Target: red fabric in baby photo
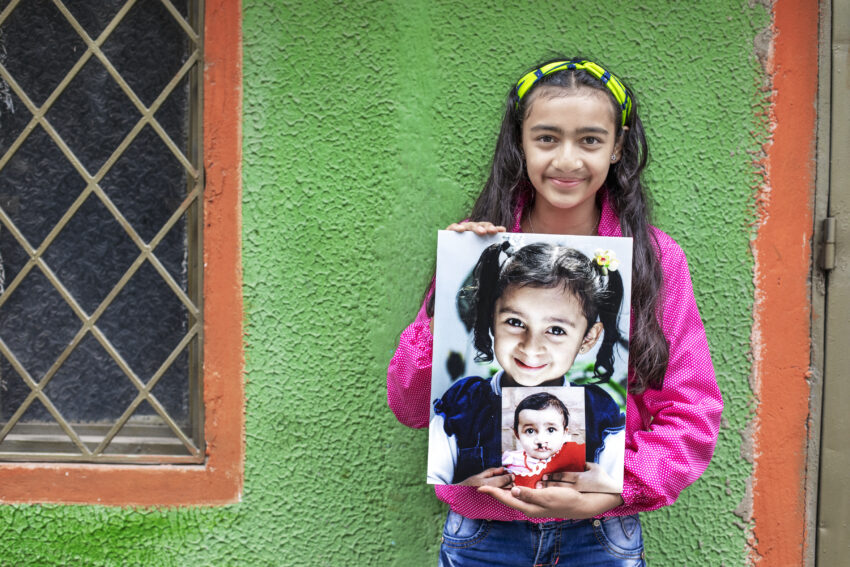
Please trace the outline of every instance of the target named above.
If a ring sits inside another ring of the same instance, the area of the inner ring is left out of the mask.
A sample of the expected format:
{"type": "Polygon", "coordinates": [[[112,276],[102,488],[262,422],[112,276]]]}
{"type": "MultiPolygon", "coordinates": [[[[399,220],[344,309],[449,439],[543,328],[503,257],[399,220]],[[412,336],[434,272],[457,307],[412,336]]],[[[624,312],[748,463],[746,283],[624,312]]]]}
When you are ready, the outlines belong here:
{"type": "Polygon", "coordinates": [[[554,455],[542,470],[538,472],[525,475],[514,473],[514,485],[534,488],[543,475],[558,472],[580,472],[585,470],[585,444],[581,444],[572,442],[566,442],[561,448],[558,453],[554,455]]]}

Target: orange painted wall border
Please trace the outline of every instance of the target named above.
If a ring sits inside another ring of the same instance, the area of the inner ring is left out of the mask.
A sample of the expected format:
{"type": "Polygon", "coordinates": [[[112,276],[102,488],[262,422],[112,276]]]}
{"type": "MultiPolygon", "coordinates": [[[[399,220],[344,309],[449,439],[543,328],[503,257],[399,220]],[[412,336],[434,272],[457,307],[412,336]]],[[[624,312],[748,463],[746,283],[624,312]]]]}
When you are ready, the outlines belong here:
{"type": "Polygon", "coordinates": [[[755,389],[758,402],[754,431],[753,530],[750,542],[750,561],[767,565],[804,565],[806,550],[806,457],[810,388],[808,380],[811,354],[811,310],[809,281],[812,258],[818,75],[818,2],[803,0],[776,0],[773,4],[773,39],[767,70],[772,80],[771,121],[773,129],[765,158],[765,184],[758,196],[758,233],[753,245],[755,290],[753,344],[755,389]]]}
{"type": "Polygon", "coordinates": [[[10,463],[0,464],[0,503],[32,503],[39,502],[151,506],[208,505],[232,503],[240,500],[244,471],[244,421],[241,242],[241,160],[242,62],[241,2],[237,0],[207,0],[205,11],[204,144],[206,179],[204,199],[204,391],[207,458],[205,465],[176,465],[148,466],[70,464],[10,463]]]}

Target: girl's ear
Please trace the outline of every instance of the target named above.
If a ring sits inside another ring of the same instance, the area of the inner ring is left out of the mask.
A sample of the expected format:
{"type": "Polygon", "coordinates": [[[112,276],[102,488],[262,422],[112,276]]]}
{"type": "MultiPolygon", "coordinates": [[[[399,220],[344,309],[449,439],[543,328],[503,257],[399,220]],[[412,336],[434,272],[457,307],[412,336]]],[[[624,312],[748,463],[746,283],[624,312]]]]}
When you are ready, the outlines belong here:
{"type": "Polygon", "coordinates": [[[582,342],[579,352],[583,354],[591,350],[601,336],[603,329],[603,325],[601,322],[597,322],[588,329],[582,342]]]}
{"type": "Polygon", "coordinates": [[[622,150],[626,134],[629,129],[628,126],[623,126],[618,136],[613,149],[612,154],[612,164],[616,163],[620,161],[622,157],[622,150]]]}

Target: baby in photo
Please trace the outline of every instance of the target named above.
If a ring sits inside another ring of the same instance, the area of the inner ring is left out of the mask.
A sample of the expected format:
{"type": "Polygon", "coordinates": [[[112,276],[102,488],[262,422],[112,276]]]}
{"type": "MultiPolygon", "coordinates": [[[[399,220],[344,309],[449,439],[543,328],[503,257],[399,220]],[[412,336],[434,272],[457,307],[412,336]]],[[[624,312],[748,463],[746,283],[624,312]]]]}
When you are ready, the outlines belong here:
{"type": "MultiPolygon", "coordinates": [[[[585,467],[585,444],[571,441],[572,436],[569,430],[570,414],[568,408],[560,398],[548,392],[539,392],[527,396],[517,405],[513,413],[513,433],[521,449],[504,451],[501,464],[514,476],[514,485],[534,487],[544,474],[566,471],[581,472],[585,467]]],[[[507,403],[511,397],[506,395],[503,399],[507,403]]]]}

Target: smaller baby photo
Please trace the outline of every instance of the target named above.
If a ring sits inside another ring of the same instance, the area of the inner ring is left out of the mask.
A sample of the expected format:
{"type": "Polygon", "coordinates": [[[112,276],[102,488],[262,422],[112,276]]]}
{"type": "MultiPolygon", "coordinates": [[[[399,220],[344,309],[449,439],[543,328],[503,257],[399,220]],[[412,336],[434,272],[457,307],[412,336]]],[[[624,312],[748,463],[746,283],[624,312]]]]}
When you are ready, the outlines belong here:
{"type": "Polygon", "coordinates": [[[582,472],[585,468],[585,439],[584,392],[582,388],[571,387],[527,388],[504,387],[502,398],[502,464],[514,477],[514,485],[534,488],[545,474],[560,472],[582,472]]]}

